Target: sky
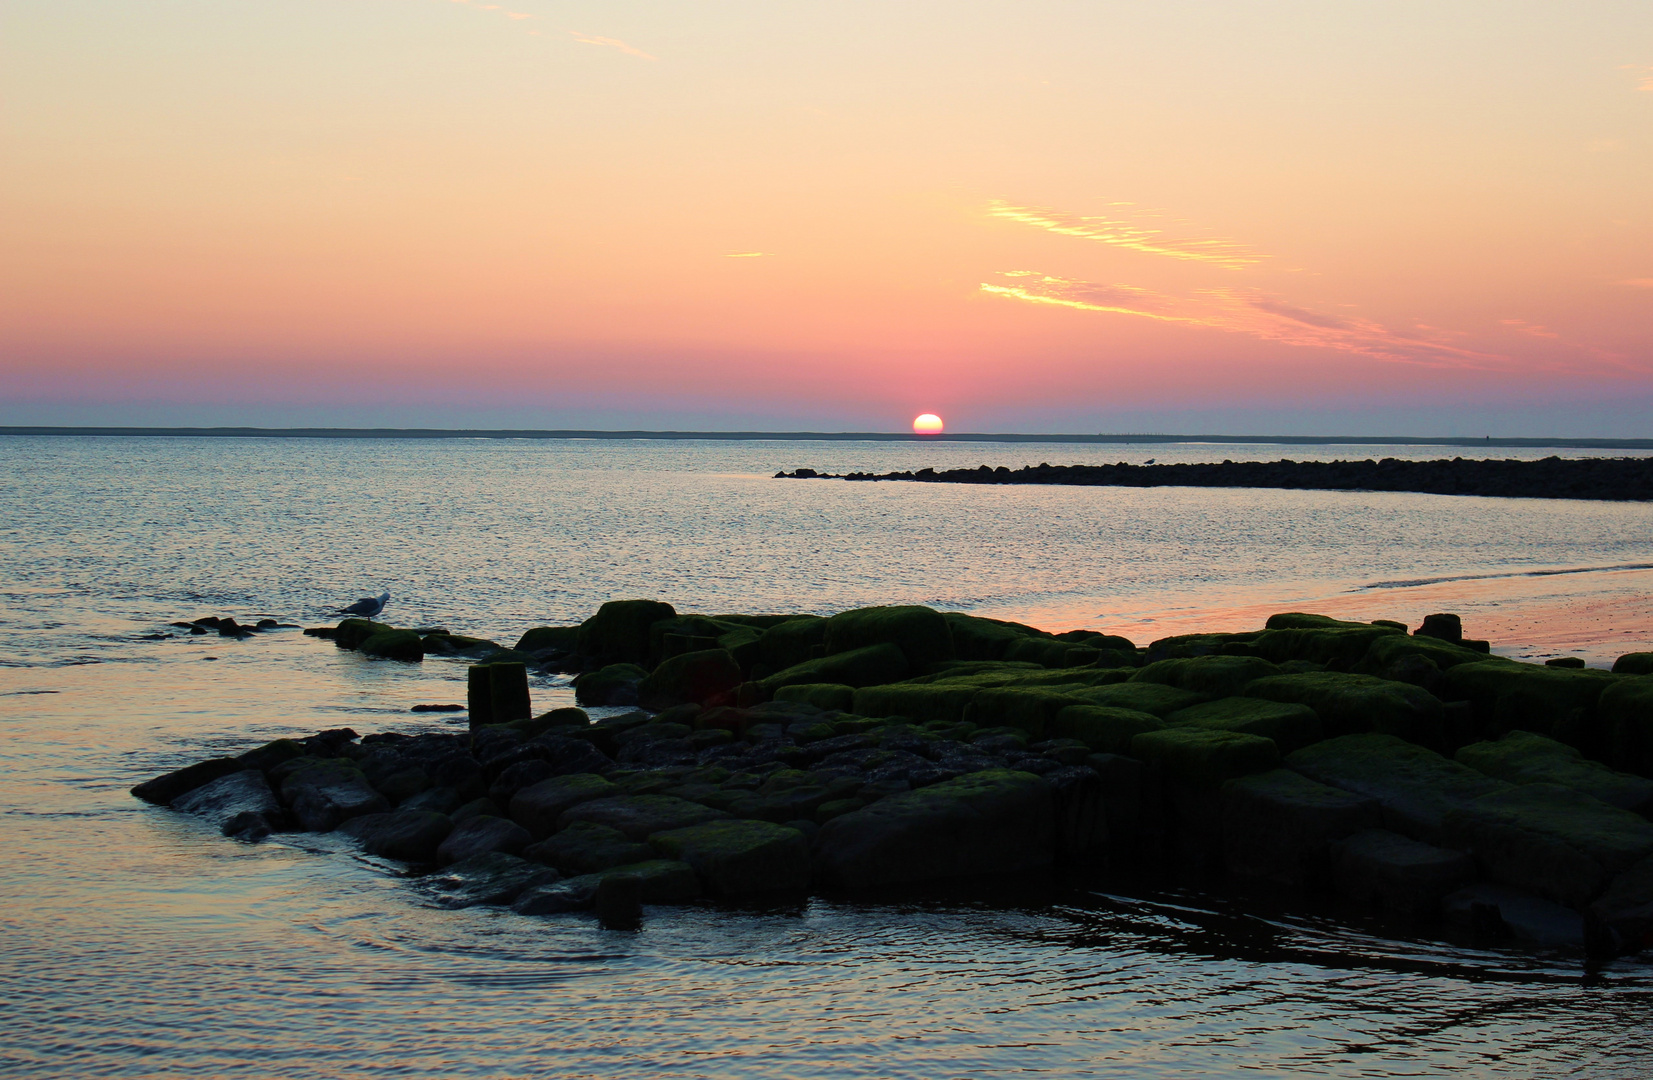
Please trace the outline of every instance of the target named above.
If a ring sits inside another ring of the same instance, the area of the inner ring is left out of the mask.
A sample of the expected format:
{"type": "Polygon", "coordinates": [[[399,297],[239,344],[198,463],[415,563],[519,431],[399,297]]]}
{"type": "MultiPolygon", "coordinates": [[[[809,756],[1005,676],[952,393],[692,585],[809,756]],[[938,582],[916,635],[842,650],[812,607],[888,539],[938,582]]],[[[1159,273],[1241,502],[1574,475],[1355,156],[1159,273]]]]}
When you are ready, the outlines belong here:
{"type": "Polygon", "coordinates": [[[660,3],[571,0],[6,0],[0,27],[0,423],[368,425],[894,431],[933,411],[954,431],[1653,436],[1653,5],[1636,2],[1023,0],[660,3]]]}

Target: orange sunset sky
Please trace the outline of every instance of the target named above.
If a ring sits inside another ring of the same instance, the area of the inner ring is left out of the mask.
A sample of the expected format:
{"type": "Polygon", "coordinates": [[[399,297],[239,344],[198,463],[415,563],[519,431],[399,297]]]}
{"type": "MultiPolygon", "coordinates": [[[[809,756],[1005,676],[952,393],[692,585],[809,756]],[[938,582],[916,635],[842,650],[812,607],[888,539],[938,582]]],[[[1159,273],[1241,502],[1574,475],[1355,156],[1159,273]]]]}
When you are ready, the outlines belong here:
{"type": "Polygon", "coordinates": [[[903,430],[918,411],[940,412],[951,431],[1179,431],[1348,434],[1653,435],[1653,4],[1638,2],[989,2],[689,3],[409,0],[9,0],[0,13],[0,423],[202,423],[903,430]]]}

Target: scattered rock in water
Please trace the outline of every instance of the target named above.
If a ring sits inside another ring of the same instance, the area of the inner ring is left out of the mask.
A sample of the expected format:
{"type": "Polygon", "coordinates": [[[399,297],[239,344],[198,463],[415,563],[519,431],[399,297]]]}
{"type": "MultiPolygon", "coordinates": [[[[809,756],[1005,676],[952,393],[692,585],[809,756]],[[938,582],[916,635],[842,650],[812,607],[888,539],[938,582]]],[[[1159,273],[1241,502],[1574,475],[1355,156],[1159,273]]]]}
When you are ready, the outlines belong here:
{"type": "Polygon", "coordinates": [[[490,852],[448,865],[438,874],[422,879],[440,906],[454,908],[482,905],[508,905],[528,890],[558,881],[556,870],[501,852],[490,852]]]}
{"type": "Polygon", "coordinates": [[[204,817],[226,835],[252,842],[262,839],[278,829],[285,823],[284,811],[261,770],[245,768],[220,777],[173,799],[171,808],[204,817]]]}
{"type": "Polygon", "coordinates": [[[445,713],[465,711],[466,706],[459,704],[420,704],[411,707],[410,712],[417,713],[445,713]]]}

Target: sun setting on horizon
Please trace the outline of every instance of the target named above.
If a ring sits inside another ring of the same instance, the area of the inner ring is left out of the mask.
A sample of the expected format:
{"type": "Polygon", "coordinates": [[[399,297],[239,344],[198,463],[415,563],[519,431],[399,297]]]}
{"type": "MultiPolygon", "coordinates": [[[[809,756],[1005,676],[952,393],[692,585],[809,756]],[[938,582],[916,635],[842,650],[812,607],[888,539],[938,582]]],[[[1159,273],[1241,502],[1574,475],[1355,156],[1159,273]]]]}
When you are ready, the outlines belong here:
{"type": "Polygon", "coordinates": [[[931,413],[924,413],[915,418],[912,425],[914,433],[924,435],[930,435],[941,434],[944,430],[944,422],[938,415],[931,413]]]}

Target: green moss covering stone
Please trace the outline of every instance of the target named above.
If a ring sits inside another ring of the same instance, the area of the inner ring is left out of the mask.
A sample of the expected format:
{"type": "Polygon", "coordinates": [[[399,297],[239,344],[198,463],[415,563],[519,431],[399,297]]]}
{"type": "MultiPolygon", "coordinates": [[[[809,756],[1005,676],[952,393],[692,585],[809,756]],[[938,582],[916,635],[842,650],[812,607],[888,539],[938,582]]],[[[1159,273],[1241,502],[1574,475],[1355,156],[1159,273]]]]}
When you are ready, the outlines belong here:
{"type": "Polygon", "coordinates": [[[723,899],[737,899],[769,893],[801,892],[809,887],[811,872],[809,845],[799,830],[765,821],[737,820],[715,822],[659,832],[649,839],[654,849],[668,858],[688,864],[707,893],[723,899]]]}
{"type": "Polygon", "coordinates": [[[1159,765],[1167,778],[1201,788],[1216,788],[1224,781],[1276,768],[1280,760],[1278,748],[1272,740],[1258,736],[1218,730],[1169,727],[1136,735],[1131,741],[1131,756],[1159,765]]]}
{"type": "Polygon", "coordinates": [[[1051,737],[1077,739],[1094,751],[1102,753],[1128,754],[1132,738],[1144,732],[1158,730],[1166,726],[1165,721],[1149,713],[1129,709],[1084,704],[1068,706],[1060,710],[1045,731],[1051,737]]]}
{"type": "Polygon", "coordinates": [[[1374,731],[1421,742],[1437,743],[1442,737],[1444,714],[1441,701],[1420,687],[1370,676],[1327,671],[1270,676],[1246,685],[1245,696],[1309,706],[1320,718],[1328,736],[1374,731]]]}
{"type": "Polygon", "coordinates": [[[1532,732],[1512,731],[1496,740],[1477,743],[1458,749],[1454,759],[1486,775],[1515,784],[1544,783],[1558,784],[1583,792],[1609,805],[1645,815],[1653,809],[1653,779],[1616,771],[1599,762],[1587,759],[1574,747],[1532,732]]]}
{"type": "Polygon", "coordinates": [[[1323,729],[1317,714],[1307,706],[1241,697],[1228,697],[1178,710],[1166,718],[1167,725],[1230,731],[1262,736],[1273,740],[1283,753],[1289,753],[1323,738],[1323,729]]]}
{"type": "Polygon", "coordinates": [[[956,654],[948,621],[940,613],[930,608],[916,605],[901,605],[864,608],[838,613],[827,620],[824,642],[828,656],[884,644],[894,645],[902,651],[911,670],[918,671],[930,664],[955,659],[956,654]]]}
{"type": "Polygon", "coordinates": [[[1373,798],[1381,805],[1384,827],[1427,843],[1439,844],[1447,814],[1487,795],[1509,790],[1513,786],[1489,777],[1426,748],[1391,735],[1373,732],[1331,738],[1295,751],[1285,759],[1285,765],[1318,782],[1373,798]]]}
{"type": "Polygon", "coordinates": [[[946,683],[924,684],[896,683],[882,686],[868,687],[854,691],[852,711],[863,716],[901,716],[920,724],[938,721],[956,723],[962,720],[969,704],[979,691],[977,687],[952,685],[946,683]]]}

